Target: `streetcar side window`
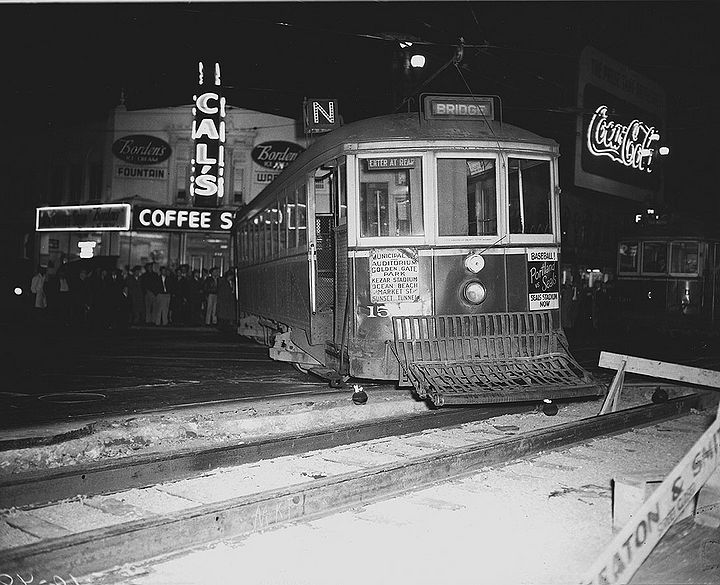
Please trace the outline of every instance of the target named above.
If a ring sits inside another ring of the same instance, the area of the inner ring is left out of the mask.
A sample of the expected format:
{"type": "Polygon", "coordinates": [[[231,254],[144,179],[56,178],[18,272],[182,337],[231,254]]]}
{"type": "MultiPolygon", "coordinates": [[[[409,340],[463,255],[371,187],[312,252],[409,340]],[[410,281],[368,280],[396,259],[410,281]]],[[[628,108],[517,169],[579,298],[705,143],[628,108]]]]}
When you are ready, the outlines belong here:
{"type": "Polygon", "coordinates": [[[296,188],[296,225],[298,236],[298,241],[297,245],[300,247],[307,245],[307,186],[303,183],[296,188]]]}
{"type": "Polygon", "coordinates": [[[638,241],[629,241],[627,242],[620,242],[618,249],[618,268],[619,272],[632,273],[636,273],[638,269],[638,241]]]}
{"type": "Polygon", "coordinates": [[[281,253],[288,248],[287,209],[287,197],[285,193],[283,193],[280,200],[278,208],[279,234],[279,249],[281,253]]]}
{"type": "Polygon", "coordinates": [[[671,242],[671,265],[670,272],[674,274],[698,274],[698,242],[671,242]]]}
{"type": "Polygon", "coordinates": [[[360,160],[360,197],[361,237],[420,236],[424,234],[422,199],[422,176],[421,159],[417,157],[384,157],[360,160]]]}
{"type": "Polygon", "coordinates": [[[510,233],[515,234],[552,234],[551,214],[551,194],[550,165],[549,161],[509,158],[508,185],[510,233]]]}
{"type": "Polygon", "coordinates": [[[438,211],[439,236],[481,236],[498,234],[497,217],[497,193],[495,159],[470,159],[442,158],[437,160],[438,211]]]}
{"type": "Polygon", "coordinates": [[[642,272],[647,273],[663,274],[667,272],[667,244],[664,242],[643,242],[642,268],[642,272]]]}
{"type": "Polygon", "coordinates": [[[252,238],[253,260],[256,262],[260,260],[260,233],[259,216],[255,216],[252,221],[251,227],[252,231],[252,238]]]}
{"type": "Polygon", "coordinates": [[[347,223],[347,199],[346,176],[346,165],[344,161],[338,166],[338,171],[337,178],[338,184],[337,188],[338,192],[338,224],[341,225],[347,223]]]}

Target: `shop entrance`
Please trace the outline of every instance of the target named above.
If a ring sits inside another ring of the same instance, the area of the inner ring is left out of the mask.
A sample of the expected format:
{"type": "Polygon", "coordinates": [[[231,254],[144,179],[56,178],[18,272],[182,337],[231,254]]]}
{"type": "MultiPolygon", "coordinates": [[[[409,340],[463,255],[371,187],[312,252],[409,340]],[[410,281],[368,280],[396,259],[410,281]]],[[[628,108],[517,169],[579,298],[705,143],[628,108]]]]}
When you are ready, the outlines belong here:
{"type": "Polygon", "coordinates": [[[224,234],[206,232],[202,233],[185,233],[185,248],[183,256],[183,262],[190,265],[191,270],[209,270],[214,267],[218,267],[223,275],[230,266],[230,239],[228,234],[224,234]]]}

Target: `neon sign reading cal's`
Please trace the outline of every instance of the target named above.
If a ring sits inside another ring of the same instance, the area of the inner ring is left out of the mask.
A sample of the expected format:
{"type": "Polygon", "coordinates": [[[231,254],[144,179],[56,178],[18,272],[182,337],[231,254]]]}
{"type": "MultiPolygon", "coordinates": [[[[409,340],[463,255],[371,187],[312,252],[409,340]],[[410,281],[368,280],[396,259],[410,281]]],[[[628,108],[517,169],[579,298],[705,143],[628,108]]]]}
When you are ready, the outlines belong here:
{"type": "MultiPolygon", "coordinates": [[[[194,156],[191,162],[192,166],[192,171],[190,179],[190,192],[192,197],[215,197],[222,198],[224,194],[224,173],[225,159],[224,155],[226,102],[225,98],[220,95],[218,86],[217,91],[207,91],[198,95],[194,96],[192,131],[192,138],[194,142],[194,156]]],[[[220,86],[219,64],[215,63],[215,85],[220,86]]],[[[199,84],[203,86],[204,80],[202,62],[199,66],[199,84]]]]}
{"type": "Polygon", "coordinates": [[[608,106],[602,105],[597,108],[591,120],[586,137],[587,146],[590,153],[595,156],[605,156],[625,166],[652,173],[651,165],[652,159],[652,144],[659,140],[660,136],[654,127],[646,124],[636,119],[632,120],[627,126],[608,119],[608,106]]]}

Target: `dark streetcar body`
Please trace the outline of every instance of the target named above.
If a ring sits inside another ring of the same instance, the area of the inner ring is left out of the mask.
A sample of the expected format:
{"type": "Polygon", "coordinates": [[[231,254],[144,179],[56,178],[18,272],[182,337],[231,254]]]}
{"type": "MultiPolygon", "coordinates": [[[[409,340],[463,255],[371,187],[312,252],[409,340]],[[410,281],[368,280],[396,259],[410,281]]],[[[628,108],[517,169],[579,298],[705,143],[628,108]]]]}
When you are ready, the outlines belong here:
{"type": "MultiPolygon", "coordinates": [[[[321,137],[292,163],[237,216],[234,237],[237,265],[238,333],[268,344],[271,358],[290,362],[336,382],[353,378],[396,381],[415,387],[419,395],[439,405],[453,403],[488,403],[595,394],[597,390],[567,352],[560,323],[558,274],[560,243],[557,143],[484,115],[480,118],[433,119],[427,112],[434,105],[426,99],[426,112],[398,114],[354,122],[321,137]],[[550,366],[550,376],[538,360],[562,361],[550,366]]],[[[449,103],[469,103],[456,96],[449,103]]]]}
{"type": "Polygon", "coordinates": [[[618,246],[617,276],[613,292],[615,311],[628,327],[638,327],[644,330],[660,330],[682,332],[716,331],[720,325],[720,232],[714,228],[708,229],[701,222],[678,218],[656,220],[651,214],[632,230],[621,237],[618,246]]]}

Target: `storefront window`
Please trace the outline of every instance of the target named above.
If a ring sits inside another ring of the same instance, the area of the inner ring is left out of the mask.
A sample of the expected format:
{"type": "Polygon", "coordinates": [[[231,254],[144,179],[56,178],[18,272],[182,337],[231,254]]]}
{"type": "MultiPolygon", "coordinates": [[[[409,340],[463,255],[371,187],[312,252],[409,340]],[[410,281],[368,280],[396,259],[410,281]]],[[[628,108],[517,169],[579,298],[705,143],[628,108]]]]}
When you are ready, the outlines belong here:
{"type": "Polygon", "coordinates": [[[643,245],[642,272],[649,273],[667,273],[667,244],[664,242],[644,242],[643,245]]]}
{"type": "Polygon", "coordinates": [[[361,237],[414,236],[424,235],[422,200],[422,166],[420,157],[388,157],[382,158],[360,160],[360,197],[361,237]]]}
{"type": "Polygon", "coordinates": [[[698,242],[671,242],[671,267],[670,272],[674,274],[697,274],[698,270],[698,242]]]}
{"type": "Polygon", "coordinates": [[[619,263],[618,268],[620,272],[630,272],[634,273],[637,272],[638,266],[638,241],[632,242],[620,242],[618,250],[618,261],[619,263]]]}
{"type": "Polygon", "coordinates": [[[439,236],[474,236],[497,235],[497,199],[495,161],[491,159],[439,159],[437,163],[439,236]]]}
{"type": "Polygon", "coordinates": [[[119,233],[119,253],[118,266],[122,267],[126,265],[131,268],[137,265],[143,266],[148,263],[153,262],[161,266],[168,266],[170,257],[170,233],[165,233],[137,232],[132,231],[119,233]]]}
{"type": "Polygon", "coordinates": [[[517,159],[509,158],[508,184],[510,231],[513,234],[552,234],[552,228],[550,217],[551,186],[549,161],[517,159]]]}

